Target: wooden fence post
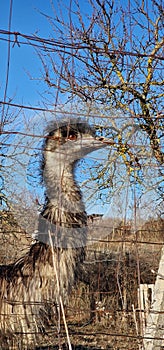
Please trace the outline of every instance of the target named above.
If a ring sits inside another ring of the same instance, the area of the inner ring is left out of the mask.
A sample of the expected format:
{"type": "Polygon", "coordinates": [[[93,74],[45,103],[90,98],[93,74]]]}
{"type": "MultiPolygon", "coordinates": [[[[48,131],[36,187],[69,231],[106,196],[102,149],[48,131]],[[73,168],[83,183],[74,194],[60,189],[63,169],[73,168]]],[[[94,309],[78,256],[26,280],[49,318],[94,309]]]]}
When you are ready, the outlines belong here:
{"type": "Polygon", "coordinates": [[[143,345],[143,350],[159,350],[164,349],[164,246],[161,253],[161,258],[158,271],[154,289],[153,303],[152,303],[147,320],[147,324],[144,336],[143,345]]]}

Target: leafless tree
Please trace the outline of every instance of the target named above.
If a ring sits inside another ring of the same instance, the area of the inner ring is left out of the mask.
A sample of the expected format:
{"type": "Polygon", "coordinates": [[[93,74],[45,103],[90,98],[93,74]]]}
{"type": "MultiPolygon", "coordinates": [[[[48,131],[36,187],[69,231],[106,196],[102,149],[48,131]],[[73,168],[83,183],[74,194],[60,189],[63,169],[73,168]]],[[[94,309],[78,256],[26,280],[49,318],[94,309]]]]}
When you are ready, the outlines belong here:
{"type": "MultiPolygon", "coordinates": [[[[162,112],[163,88],[163,48],[164,44],[163,33],[163,10],[162,1],[151,0],[148,7],[146,1],[122,2],[118,3],[112,0],[103,1],[97,0],[88,0],[84,10],[79,1],[71,1],[67,6],[62,3],[59,9],[54,5],[54,14],[48,18],[54,31],[55,45],[54,50],[47,52],[47,59],[41,55],[44,71],[44,78],[49,87],[54,88],[65,94],[72,99],[78,98],[87,102],[103,104],[104,108],[111,106],[116,110],[131,118],[147,136],[154,155],[159,164],[163,164],[163,152],[161,147],[162,127],[163,116],[162,112]]],[[[131,156],[125,141],[120,137],[118,141],[128,161],[131,156]]]]}

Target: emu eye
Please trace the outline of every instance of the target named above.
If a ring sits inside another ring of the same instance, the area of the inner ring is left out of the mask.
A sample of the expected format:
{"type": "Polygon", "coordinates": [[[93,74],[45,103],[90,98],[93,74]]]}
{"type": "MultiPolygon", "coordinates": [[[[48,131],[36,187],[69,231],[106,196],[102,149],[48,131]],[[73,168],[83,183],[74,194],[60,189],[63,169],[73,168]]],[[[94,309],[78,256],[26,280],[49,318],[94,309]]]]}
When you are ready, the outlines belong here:
{"type": "Polygon", "coordinates": [[[69,140],[73,141],[77,140],[77,135],[73,133],[70,133],[67,138],[69,140]]]}

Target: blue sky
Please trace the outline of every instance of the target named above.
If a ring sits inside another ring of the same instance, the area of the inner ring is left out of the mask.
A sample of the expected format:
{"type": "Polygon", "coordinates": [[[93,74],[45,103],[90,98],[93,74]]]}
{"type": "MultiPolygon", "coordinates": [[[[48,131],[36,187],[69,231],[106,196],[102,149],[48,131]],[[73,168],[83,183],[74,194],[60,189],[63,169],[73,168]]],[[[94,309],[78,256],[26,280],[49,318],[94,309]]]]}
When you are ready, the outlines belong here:
{"type": "MultiPolygon", "coordinates": [[[[7,92],[7,100],[11,98],[13,103],[27,105],[36,106],[42,104],[42,98],[40,94],[44,93],[45,85],[43,82],[38,80],[38,78],[41,74],[41,63],[33,47],[21,44],[20,47],[15,43],[14,48],[11,43],[10,63],[9,70],[9,78],[7,92]],[[31,75],[32,79],[29,79],[31,75]]],[[[40,37],[47,38],[51,35],[51,29],[50,25],[45,17],[39,13],[40,11],[48,15],[48,14],[52,15],[52,8],[49,0],[43,1],[33,0],[29,1],[13,0],[11,27],[11,31],[31,35],[35,34],[40,37]]],[[[0,100],[3,100],[4,94],[6,77],[8,50],[8,42],[1,39],[7,39],[7,36],[0,34],[0,49],[1,53],[0,76],[0,100]]],[[[3,2],[0,14],[0,29],[4,30],[8,30],[9,15],[10,9],[10,1],[8,0],[3,2]]],[[[93,207],[90,211],[102,212],[102,208],[98,205],[93,207]]],[[[22,181],[21,179],[22,186],[24,186],[26,179],[26,170],[22,181]]],[[[17,180],[20,184],[20,179],[17,175],[18,180],[15,179],[15,187],[17,187],[17,180]]],[[[15,143],[16,138],[14,135],[12,143],[15,143]]],[[[37,121],[38,122],[40,118],[36,117],[37,121]]],[[[19,36],[18,41],[22,39],[19,36]]],[[[26,110],[25,114],[29,114],[26,110]]],[[[16,174],[17,172],[17,166],[16,168],[16,174]]],[[[13,181],[13,187],[14,185],[14,179],[13,181]]],[[[11,39],[13,39],[12,35],[11,39]]]]}
{"type": "MultiPolygon", "coordinates": [[[[11,98],[14,97],[14,102],[17,103],[32,104],[36,105],[40,98],[39,92],[44,90],[43,88],[36,79],[40,76],[41,64],[37,55],[33,48],[28,45],[20,45],[20,47],[15,44],[11,49],[10,65],[8,91],[7,96],[11,98]],[[33,79],[31,81],[29,74],[33,79]]],[[[11,31],[19,32],[21,33],[30,35],[35,34],[42,37],[48,37],[50,28],[49,24],[46,18],[38,12],[41,11],[50,14],[51,10],[50,1],[27,0],[29,1],[13,0],[11,27],[11,31]]],[[[8,37],[0,34],[0,49],[1,54],[0,75],[0,97],[2,100],[4,90],[6,75],[8,46],[7,42],[1,40],[8,37]]],[[[8,30],[9,13],[10,5],[10,0],[2,1],[0,16],[0,29],[4,30],[8,30]]]]}
{"type": "MultiPolygon", "coordinates": [[[[13,98],[13,102],[18,103],[30,104],[35,106],[39,103],[41,103],[41,98],[40,93],[44,93],[45,85],[42,81],[38,79],[41,75],[42,66],[37,54],[33,47],[21,44],[20,47],[15,44],[13,48],[11,44],[11,47],[9,81],[7,93],[7,98],[13,98]]],[[[11,31],[18,32],[28,35],[35,35],[44,38],[51,38],[55,35],[47,18],[42,13],[53,16],[53,9],[49,0],[42,1],[36,0],[20,1],[22,0],[13,0],[11,26],[11,31]]],[[[3,99],[4,90],[6,78],[8,47],[7,41],[3,41],[8,37],[0,33],[0,50],[1,54],[0,75],[0,99],[3,99]]],[[[0,30],[8,30],[9,15],[10,9],[10,0],[2,1],[0,16],[0,30]]],[[[58,1],[54,0],[55,10],[57,7],[58,1]]],[[[68,1],[64,0],[63,2],[67,7],[68,1]]],[[[12,35],[11,37],[12,41],[14,38],[12,35]]]]}
{"type": "MultiPolygon", "coordinates": [[[[11,97],[13,103],[35,106],[41,105],[44,101],[42,95],[46,87],[42,80],[37,79],[42,76],[41,75],[42,66],[37,54],[34,49],[34,48],[29,45],[20,44],[20,48],[16,43],[13,48],[11,44],[9,79],[7,93],[7,100],[11,97]],[[32,79],[29,79],[31,75],[32,79]]],[[[40,14],[39,11],[48,15],[52,15],[52,11],[51,2],[48,0],[43,1],[39,0],[30,0],[26,1],[18,0],[13,0],[12,16],[11,23],[11,31],[23,33],[23,34],[34,35],[45,38],[52,37],[51,32],[51,28],[47,18],[40,14]]],[[[8,43],[3,40],[8,38],[0,33],[0,50],[1,54],[0,65],[0,100],[3,100],[4,94],[7,67],[8,43]]],[[[0,15],[0,30],[8,30],[9,15],[10,7],[10,0],[2,1],[0,15]]],[[[102,212],[102,207],[99,205],[89,210],[92,212],[102,212]]],[[[58,4],[58,0],[54,0],[54,4],[58,4]]],[[[64,0],[63,2],[67,5],[68,1],[64,0]]],[[[84,11],[87,11],[86,6],[84,11]]],[[[105,210],[107,210],[108,204],[105,210]]],[[[84,5],[85,0],[83,2],[84,5]]]]}

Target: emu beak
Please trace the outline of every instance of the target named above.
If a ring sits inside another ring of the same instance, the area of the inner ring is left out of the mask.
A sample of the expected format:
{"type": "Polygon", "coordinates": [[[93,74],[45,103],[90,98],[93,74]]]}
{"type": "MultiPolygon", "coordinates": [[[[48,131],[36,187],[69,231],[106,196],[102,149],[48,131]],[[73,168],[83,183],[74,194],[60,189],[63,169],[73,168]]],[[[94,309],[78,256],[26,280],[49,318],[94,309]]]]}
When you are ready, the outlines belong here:
{"type": "Polygon", "coordinates": [[[96,137],[96,140],[103,143],[103,144],[110,145],[114,145],[115,144],[114,141],[101,136],[102,137],[96,137]]]}

